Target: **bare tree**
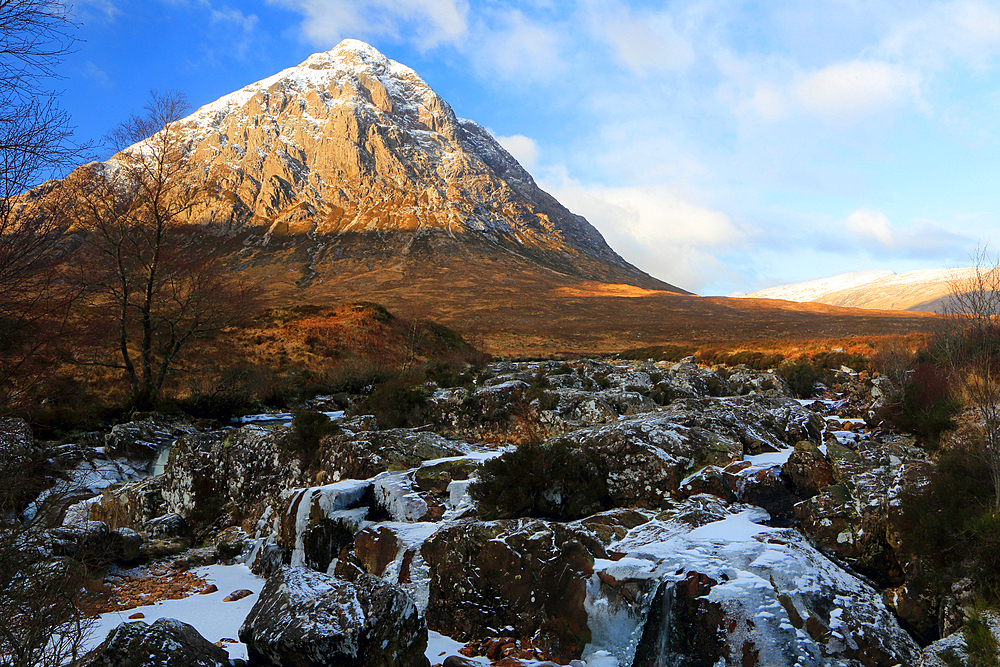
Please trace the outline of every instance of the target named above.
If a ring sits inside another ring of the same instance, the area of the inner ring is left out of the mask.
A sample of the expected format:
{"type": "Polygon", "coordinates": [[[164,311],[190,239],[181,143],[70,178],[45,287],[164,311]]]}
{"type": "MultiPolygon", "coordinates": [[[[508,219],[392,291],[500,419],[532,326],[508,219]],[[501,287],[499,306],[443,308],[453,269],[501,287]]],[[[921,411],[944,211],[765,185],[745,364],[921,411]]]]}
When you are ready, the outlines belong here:
{"type": "Polygon", "coordinates": [[[84,562],[75,558],[54,555],[44,516],[41,512],[30,516],[24,509],[44,491],[50,500],[57,500],[58,490],[51,489],[51,465],[45,452],[34,448],[30,431],[24,422],[16,419],[0,419],[0,476],[5,482],[0,488],[0,619],[0,664],[16,667],[57,667],[79,657],[92,624],[82,609],[82,587],[90,575],[84,562]]]}
{"type": "Polygon", "coordinates": [[[9,408],[33,383],[32,363],[58,337],[73,295],[54,271],[69,249],[63,237],[64,224],[56,207],[57,198],[49,198],[44,206],[39,200],[51,187],[39,183],[75,163],[88,147],[73,145],[68,115],[58,106],[56,94],[45,87],[57,78],[56,66],[73,47],[72,23],[63,4],[49,0],[0,0],[0,404],[9,408]]]}
{"type": "Polygon", "coordinates": [[[973,255],[974,270],[971,275],[954,280],[951,285],[947,310],[953,329],[941,342],[939,347],[953,371],[954,378],[963,391],[965,400],[976,416],[980,439],[974,448],[988,465],[994,488],[995,509],[1000,509],[1000,258],[990,256],[984,246],[973,255]]]}
{"type": "Polygon", "coordinates": [[[154,406],[167,375],[188,343],[230,326],[247,313],[259,299],[260,290],[253,282],[226,268],[214,238],[189,220],[194,209],[208,194],[207,186],[191,177],[188,150],[177,122],[189,108],[182,94],[154,95],[143,116],[133,116],[108,136],[117,153],[108,162],[88,164],[75,185],[76,219],[85,231],[85,252],[81,253],[81,276],[93,293],[93,304],[113,325],[115,358],[94,362],[122,370],[129,384],[132,405],[143,410],[154,406]]]}

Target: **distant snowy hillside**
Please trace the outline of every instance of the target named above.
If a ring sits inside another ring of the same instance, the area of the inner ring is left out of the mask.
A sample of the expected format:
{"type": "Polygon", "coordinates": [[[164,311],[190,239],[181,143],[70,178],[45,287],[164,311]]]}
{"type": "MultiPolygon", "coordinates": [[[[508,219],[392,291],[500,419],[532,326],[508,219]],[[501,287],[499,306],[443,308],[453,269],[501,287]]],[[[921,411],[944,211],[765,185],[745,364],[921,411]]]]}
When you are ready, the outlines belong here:
{"type": "Polygon", "coordinates": [[[931,269],[911,271],[897,274],[889,270],[876,270],[852,272],[815,280],[769,288],[749,294],[744,298],[758,298],[777,299],[796,302],[816,302],[830,305],[870,309],[942,312],[955,285],[974,275],[975,268],[931,269]]]}

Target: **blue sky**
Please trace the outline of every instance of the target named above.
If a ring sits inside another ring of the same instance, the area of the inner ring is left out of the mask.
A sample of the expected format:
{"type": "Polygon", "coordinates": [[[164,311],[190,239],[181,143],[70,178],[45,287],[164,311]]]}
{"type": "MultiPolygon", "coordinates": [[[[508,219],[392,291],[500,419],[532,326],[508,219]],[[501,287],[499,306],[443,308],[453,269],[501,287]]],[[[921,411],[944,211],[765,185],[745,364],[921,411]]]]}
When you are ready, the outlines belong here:
{"type": "Polygon", "coordinates": [[[678,2],[450,0],[76,0],[74,7],[83,43],[62,65],[63,105],[72,116],[81,139],[96,139],[144,103],[151,89],[182,91],[196,107],[330,48],[346,37],[361,39],[417,71],[462,116],[488,127],[551,194],[593,223],[620,254],[653,275],[702,294],[724,294],[864,269],[910,269],[965,266],[978,244],[1000,249],[1000,1],[818,0],[687,0],[678,2]]]}

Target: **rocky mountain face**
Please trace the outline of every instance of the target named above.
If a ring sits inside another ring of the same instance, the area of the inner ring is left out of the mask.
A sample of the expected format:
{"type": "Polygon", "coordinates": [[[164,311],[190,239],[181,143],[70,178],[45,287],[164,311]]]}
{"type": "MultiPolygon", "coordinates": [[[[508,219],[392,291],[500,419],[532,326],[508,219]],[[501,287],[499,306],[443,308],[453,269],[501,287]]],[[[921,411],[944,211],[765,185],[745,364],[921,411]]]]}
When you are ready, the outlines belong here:
{"type": "Polygon", "coordinates": [[[59,454],[95,484],[86,462],[104,456],[137,476],[156,442],[163,473],[118,483],[66,510],[63,531],[107,540],[108,531],[137,536],[141,543],[129,558],[172,563],[172,570],[216,561],[245,563],[266,580],[238,634],[253,664],[422,665],[429,630],[459,640],[448,653],[426,651],[432,665],[639,667],[647,665],[932,665],[944,644],[919,647],[937,637],[962,651],[961,606],[935,597],[919,562],[901,544],[898,498],[932,463],[911,438],[871,428],[864,420],[881,398],[878,382],[846,369],[839,373],[838,394],[811,403],[794,399],[780,375],[738,367],[728,373],[690,363],[581,361],[496,364],[470,386],[429,390],[421,405],[426,423],[422,428],[380,430],[373,415],[333,413],[340,428],[307,450],[288,445],[293,429],[267,429],[255,424],[225,428],[154,416],[120,426],[89,444],[63,444],[59,454]],[[541,485],[547,512],[492,518],[470,487],[515,442],[541,442],[551,457],[562,448],[593,463],[604,495],[597,505],[572,510],[581,483],[523,468],[517,472],[524,484],[541,485]]]}
{"type": "Polygon", "coordinates": [[[897,274],[891,271],[862,271],[842,274],[828,278],[768,288],[749,294],[748,298],[778,299],[797,302],[812,302],[845,307],[885,310],[904,310],[941,313],[946,311],[953,291],[974,278],[976,270],[972,268],[916,270],[897,274]]]}
{"type": "Polygon", "coordinates": [[[531,176],[478,123],[460,118],[412,69],[389,59],[362,41],[346,40],[330,51],[316,54],[300,64],[219,99],[175,124],[189,152],[193,181],[210,185],[211,195],[192,211],[192,220],[246,233],[243,263],[291,263],[301,267],[300,288],[338,274],[371,271],[377,264],[400,267],[428,261],[421,251],[436,256],[454,254],[457,246],[471,251],[473,256],[502,256],[581,277],[682,292],[639,271],[616,254],[593,226],[537,187],[531,176]]]}

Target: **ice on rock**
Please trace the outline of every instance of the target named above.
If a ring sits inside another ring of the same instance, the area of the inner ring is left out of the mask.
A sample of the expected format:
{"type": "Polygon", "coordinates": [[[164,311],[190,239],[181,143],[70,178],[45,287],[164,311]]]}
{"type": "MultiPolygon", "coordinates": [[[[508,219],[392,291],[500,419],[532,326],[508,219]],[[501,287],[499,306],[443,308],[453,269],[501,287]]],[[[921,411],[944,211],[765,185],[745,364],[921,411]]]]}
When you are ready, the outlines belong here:
{"type": "Polygon", "coordinates": [[[725,636],[732,647],[749,640],[759,653],[759,664],[832,664],[824,654],[834,658],[859,649],[858,633],[869,633],[865,628],[879,628],[878,636],[865,638],[887,653],[899,652],[901,656],[915,655],[916,645],[899,627],[876,590],[846,572],[816,550],[807,539],[794,530],[773,528],[757,523],[768,518],[760,508],[733,506],[729,515],[693,528],[673,519],[656,519],[632,530],[608,549],[628,554],[617,561],[597,559],[594,564],[595,574],[588,580],[585,605],[592,638],[584,652],[607,651],[623,665],[631,665],[641,644],[643,651],[660,650],[669,663],[671,611],[675,584],[695,575],[714,582],[701,600],[717,606],[733,624],[725,636]],[[830,630],[822,646],[802,629],[805,618],[830,630]],[[628,597],[618,592],[627,586],[633,593],[628,597]],[[646,627],[653,618],[656,625],[646,627]]]}
{"type": "Polygon", "coordinates": [[[362,500],[365,493],[371,486],[371,480],[346,480],[323,486],[289,490],[283,495],[292,499],[287,514],[295,516],[295,540],[290,563],[297,567],[305,567],[305,555],[304,536],[314,515],[329,517],[340,511],[343,517],[363,517],[365,509],[360,513],[343,513],[362,500]]]}
{"type": "Polygon", "coordinates": [[[394,521],[401,522],[417,522],[428,513],[428,505],[413,489],[407,472],[400,473],[382,473],[374,478],[374,490],[380,505],[384,507],[394,521]]]}

